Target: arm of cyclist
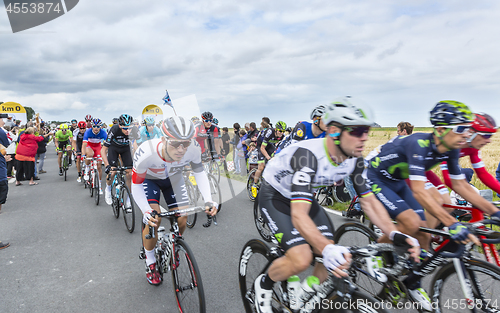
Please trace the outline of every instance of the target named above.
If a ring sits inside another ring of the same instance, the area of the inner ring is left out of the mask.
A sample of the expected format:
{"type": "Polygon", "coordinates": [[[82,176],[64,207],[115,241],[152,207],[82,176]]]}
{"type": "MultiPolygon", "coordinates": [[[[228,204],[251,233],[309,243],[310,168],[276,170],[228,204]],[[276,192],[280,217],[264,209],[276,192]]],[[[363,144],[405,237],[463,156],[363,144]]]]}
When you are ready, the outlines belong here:
{"type": "MultiPolygon", "coordinates": [[[[104,166],[107,168],[109,165],[107,154],[108,154],[108,146],[105,144],[104,144],[101,149],[101,155],[104,166]]],[[[82,145],[82,149],[83,151],[83,147],[82,145]]]]}
{"type": "Polygon", "coordinates": [[[260,150],[261,152],[267,160],[270,160],[271,158],[267,152],[266,149],[267,143],[264,143],[264,141],[261,145],[260,150]]]}
{"type": "Polygon", "coordinates": [[[485,199],[474,190],[471,185],[467,183],[464,179],[457,179],[459,180],[452,179],[453,190],[462,196],[466,200],[471,203],[477,208],[488,214],[493,217],[500,218],[500,212],[498,208],[494,205],[485,199]]]}
{"type": "Polygon", "coordinates": [[[151,217],[152,209],[147,199],[144,189],[143,183],[146,176],[146,172],[142,173],[137,173],[135,167],[132,173],[131,190],[132,196],[135,202],[143,213],[143,223],[153,227],[157,226],[158,219],[151,217]]]}

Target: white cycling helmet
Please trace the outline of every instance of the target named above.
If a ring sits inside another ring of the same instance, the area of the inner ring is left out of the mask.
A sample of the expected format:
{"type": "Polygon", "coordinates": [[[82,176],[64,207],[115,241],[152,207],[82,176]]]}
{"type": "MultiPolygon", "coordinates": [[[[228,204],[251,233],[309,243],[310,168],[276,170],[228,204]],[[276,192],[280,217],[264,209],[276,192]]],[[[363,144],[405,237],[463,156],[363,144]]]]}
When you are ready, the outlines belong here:
{"type": "Polygon", "coordinates": [[[354,100],[351,96],[347,96],[336,99],[326,106],[326,110],[322,118],[325,125],[335,122],[344,126],[357,126],[361,125],[368,126],[373,126],[373,116],[371,111],[368,107],[358,100],[354,100]]]}
{"type": "Polygon", "coordinates": [[[311,120],[312,120],[316,117],[322,117],[324,114],[326,109],[325,105],[321,104],[321,105],[316,106],[311,113],[311,120]]]}

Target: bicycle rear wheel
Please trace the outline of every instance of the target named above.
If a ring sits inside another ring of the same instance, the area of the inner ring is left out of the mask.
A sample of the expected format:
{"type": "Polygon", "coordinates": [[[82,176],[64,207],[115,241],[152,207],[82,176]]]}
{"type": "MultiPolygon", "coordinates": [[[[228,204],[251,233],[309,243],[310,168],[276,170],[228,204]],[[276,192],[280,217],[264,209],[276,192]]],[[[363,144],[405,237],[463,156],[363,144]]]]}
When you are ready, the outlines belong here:
{"type": "MultiPolygon", "coordinates": [[[[266,272],[272,261],[280,256],[277,254],[271,253],[271,249],[262,241],[254,238],[246,243],[241,253],[239,261],[239,283],[241,296],[245,309],[246,313],[257,313],[255,305],[255,296],[254,283],[258,276],[266,272]]],[[[288,310],[283,304],[282,291],[287,290],[285,281],[280,284],[275,284],[273,291],[272,304],[273,312],[285,312],[285,309],[288,310]]]]}
{"type": "Polygon", "coordinates": [[[133,199],[130,192],[128,188],[128,186],[124,185],[121,187],[120,204],[121,209],[122,207],[124,220],[128,231],[131,233],[134,231],[135,225],[135,207],[133,199]]]}
{"type": "Polygon", "coordinates": [[[171,258],[172,278],[176,297],[180,312],[206,312],[205,297],[200,272],[193,254],[186,242],[181,239],[177,239],[175,246],[175,255],[171,258]]]}
{"type": "Polygon", "coordinates": [[[345,183],[342,183],[342,184],[335,186],[333,186],[333,196],[335,200],[336,201],[342,203],[346,203],[351,201],[351,197],[346,186],[345,187],[345,183]]]}
{"type": "MultiPolygon", "coordinates": [[[[376,243],[378,236],[368,227],[359,223],[351,222],[349,223],[345,223],[336,230],[333,239],[336,244],[344,246],[356,246],[361,247],[372,243],[376,243]]],[[[352,282],[365,292],[376,297],[383,291],[383,284],[369,274],[366,264],[365,259],[354,259],[349,270],[351,276],[352,282]]]]}
{"type": "MultiPolygon", "coordinates": [[[[470,259],[468,260],[463,260],[470,283],[474,299],[469,299],[473,304],[477,312],[498,312],[500,305],[500,267],[481,260],[470,259]]],[[[432,281],[430,297],[433,304],[438,306],[441,312],[472,312],[473,310],[467,307],[468,302],[465,298],[461,288],[458,276],[453,261],[441,268],[432,281]]]]}
{"type": "MultiPolygon", "coordinates": [[[[252,169],[249,173],[247,179],[246,187],[248,196],[251,201],[255,201],[256,195],[257,197],[258,190],[252,190],[252,186],[254,181],[254,176],[257,169],[252,169]]],[[[257,185],[260,185],[260,178],[259,181],[257,185]]]]}
{"type": "Polygon", "coordinates": [[[210,187],[211,194],[212,200],[218,203],[219,204],[217,213],[218,212],[219,212],[221,208],[222,201],[222,197],[220,189],[220,186],[217,180],[217,178],[210,174],[206,175],[208,176],[210,187]]]}
{"type": "Polygon", "coordinates": [[[334,202],[333,198],[331,196],[331,191],[330,191],[332,187],[320,187],[316,192],[315,197],[318,202],[321,206],[332,206],[334,202]]]}
{"type": "Polygon", "coordinates": [[[262,213],[258,205],[258,199],[256,199],[254,203],[254,222],[257,229],[262,238],[267,242],[272,242],[272,238],[273,234],[269,228],[267,223],[264,217],[261,213],[262,213]]]}

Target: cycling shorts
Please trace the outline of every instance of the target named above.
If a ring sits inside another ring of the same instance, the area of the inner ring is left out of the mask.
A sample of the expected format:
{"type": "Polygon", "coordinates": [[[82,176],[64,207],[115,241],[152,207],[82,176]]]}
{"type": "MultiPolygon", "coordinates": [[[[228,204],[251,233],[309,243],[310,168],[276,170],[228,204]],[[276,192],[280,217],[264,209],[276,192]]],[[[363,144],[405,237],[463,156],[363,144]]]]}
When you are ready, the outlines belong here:
{"type": "MultiPolygon", "coordinates": [[[[306,241],[294,227],[292,223],[291,216],[290,200],[282,195],[268,183],[263,178],[258,195],[258,202],[259,208],[271,231],[284,251],[296,246],[308,243],[306,241]]],[[[317,228],[328,240],[333,240],[334,227],[325,211],[314,198],[309,213],[310,217],[317,226],[317,228]]]]}
{"type": "Polygon", "coordinates": [[[423,208],[413,196],[413,192],[408,185],[405,180],[395,181],[379,177],[370,167],[367,171],[367,183],[377,198],[384,206],[388,212],[391,218],[395,220],[399,214],[407,210],[412,209],[419,215],[422,221],[426,220],[423,208]]]}
{"type": "Polygon", "coordinates": [[[94,155],[94,159],[95,158],[99,160],[102,160],[101,153],[101,144],[99,143],[95,144],[87,142],[87,148],[89,148],[93,151],[94,155]]]}
{"type": "Polygon", "coordinates": [[[122,164],[123,167],[132,167],[133,163],[131,154],[130,147],[127,145],[123,147],[118,147],[111,145],[108,149],[108,160],[109,164],[113,167],[118,167],[118,157],[121,156],[122,164]]]}
{"type": "Polygon", "coordinates": [[[143,183],[144,190],[149,203],[152,204],[159,204],[160,200],[160,192],[163,193],[164,200],[167,203],[168,209],[174,209],[178,207],[187,206],[189,205],[189,199],[187,195],[187,192],[182,175],[175,175],[181,177],[176,177],[172,179],[168,178],[161,180],[145,179],[143,183]]]}
{"type": "Polygon", "coordinates": [[[61,141],[63,142],[59,141],[58,144],[58,149],[56,149],[60,152],[62,152],[62,151],[67,149],[68,146],[71,147],[71,144],[69,140],[65,141],[61,141]]]}
{"type": "MultiPolygon", "coordinates": [[[[267,164],[268,160],[269,161],[263,154],[259,149],[258,154],[258,159],[257,163],[263,163],[267,164]]],[[[268,155],[271,156],[271,154],[268,155]]]]}

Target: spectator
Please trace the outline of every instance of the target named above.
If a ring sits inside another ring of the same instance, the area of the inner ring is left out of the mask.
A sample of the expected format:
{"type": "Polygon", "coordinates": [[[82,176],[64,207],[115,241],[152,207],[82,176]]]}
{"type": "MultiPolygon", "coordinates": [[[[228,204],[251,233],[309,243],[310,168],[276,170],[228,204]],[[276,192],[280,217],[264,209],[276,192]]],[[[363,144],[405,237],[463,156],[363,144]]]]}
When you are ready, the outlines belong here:
{"type": "Polygon", "coordinates": [[[9,116],[7,119],[7,121],[5,121],[5,126],[7,126],[11,128],[15,126],[15,124],[13,120],[12,121],[12,116],[9,116]]]}
{"type": "Polygon", "coordinates": [[[238,168],[239,170],[237,174],[240,175],[246,175],[246,161],[243,146],[244,139],[242,138],[246,135],[246,131],[244,129],[240,129],[240,133],[239,134],[241,139],[236,147],[237,151],[237,161],[235,164],[235,168],[238,168]]]}
{"type": "Polygon", "coordinates": [[[38,183],[34,182],[34,168],[35,158],[38,148],[38,142],[43,140],[47,137],[52,133],[47,134],[43,136],[38,136],[34,135],[35,129],[34,127],[28,127],[23,134],[19,136],[20,138],[15,157],[18,162],[16,168],[17,169],[16,176],[16,186],[22,185],[21,181],[25,179],[30,180],[29,185],[37,185],[38,183]]]}
{"type": "Polygon", "coordinates": [[[249,146],[249,150],[247,154],[249,168],[249,172],[250,171],[258,166],[258,151],[256,148],[256,144],[252,142],[249,146]]]}
{"type": "MultiPolygon", "coordinates": [[[[37,174],[47,173],[43,169],[44,162],[46,150],[46,146],[49,141],[50,141],[50,137],[44,137],[44,139],[43,140],[38,142],[38,147],[35,158],[35,180],[39,179],[37,174]],[[38,166],[37,162],[39,162],[38,166]]],[[[48,133],[44,127],[44,126],[43,122],[40,126],[40,135],[44,136],[47,132],[48,133]]]]}
{"type": "Polygon", "coordinates": [[[412,125],[408,122],[400,122],[397,126],[397,132],[398,136],[402,136],[411,135],[413,131],[414,126],[412,125]]]}
{"type": "Polygon", "coordinates": [[[14,160],[17,143],[17,139],[18,137],[17,132],[18,130],[15,126],[12,130],[11,128],[7,126],[3,127],[7,130],[8,130],[7,137],[10,138],[11,142],[9,146],[7,148],[6,155],[11,157],[8,159],[7,164],[7,178],[11,178],[14,177],[13,169],[15,168],[15,160],[14,160]]]}
{"type": "MultiPolygon", "coordinates": [[[[6,160],[7,162],[10,158],[9,156],[5,157],[6,153],[6,148],[11,144],[6,134],[3,129],[0,129],[0,145],[1,149],[0,158],[0,211],[1,213],[1,208],[3,204],[5,204],[7,197],[8,190],[7,169],[6,160]]],[[[3,118],[0,118],[0,128],[4,126],[5,123],[3,118]]],[[[0,248],[5,248],[9,244],[2,244],[0,241],[0,248]]]]}
{"type": "Polygon", "coordinates": [[[228,129],[227,127],[223,127],[223,133],[221,138],[222,140],[222,148],[223,148],[221,152],[224,157],[224,169],[226,173],[227,171],[227,164],[225,159],[228,154],[229,154],[230,148],[230,137],[228,133],[228,129]]]}
{"type": "MultiPolygon", "coordinates": [[[[496,177],[497,181],[499,181],[500,183],[500,161],[496,171],[496,177]]],[[[497,196],[500,197],[500,194],[497,193],[497,196]]]]}
{"type": "Polygon", "coordinates": [[[233,146],[233,160],[235,171],[235,173],[241,172],[239,168],[236,167],[239,165],[239,164],[236,146],[239,144],[240,140],[240,134],[239,136],[240,127],[239,123],[235,123],[233,124],[234,136],[230,142],[233,146]]]}
{"type": "Polygon", "coordinates": [[[247,133],[250,131],[250,123],[246,122],[248,123],[245,123],[244,127],[247,133]]]}
{"type": "Polygon", "coordinates": [[[249,125],[250,132],[249,130],[247,137],[246,142],[245,141],[247,147],[249,146],[250,142],[255,142],[257,141],[258,131],[256,128],[256,124],[253,122],[252,121],[249,125]]]}

